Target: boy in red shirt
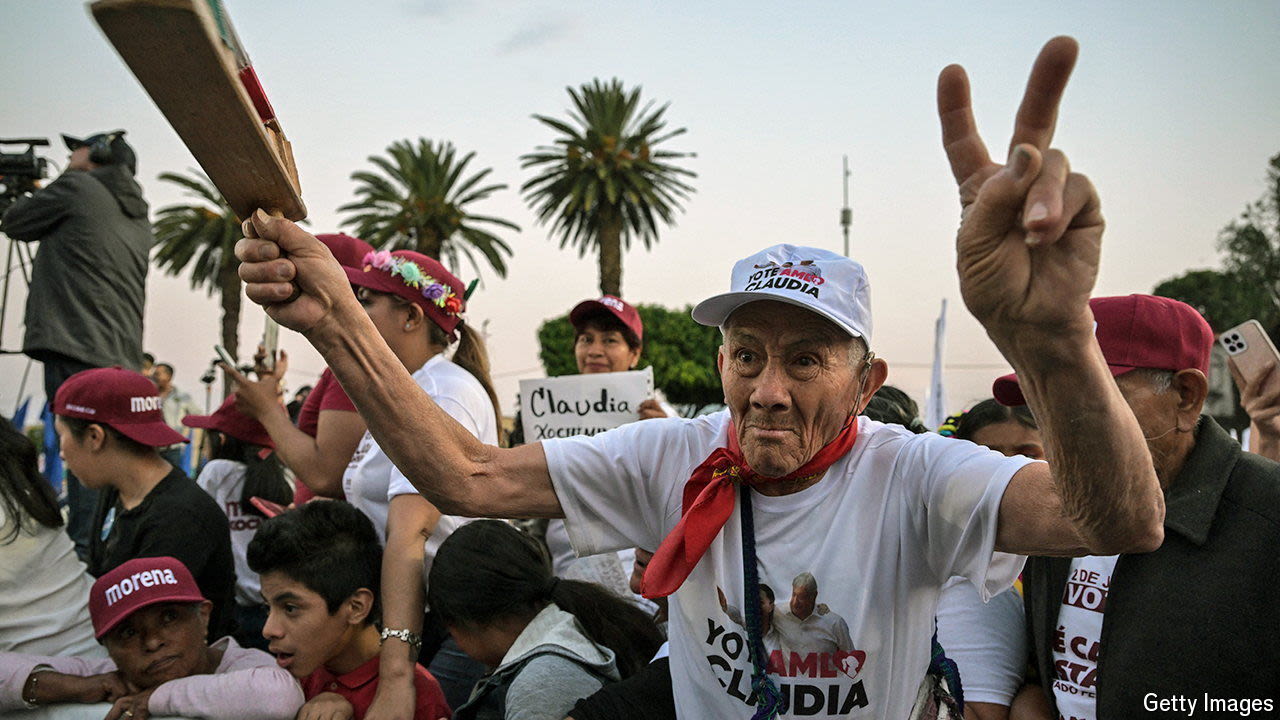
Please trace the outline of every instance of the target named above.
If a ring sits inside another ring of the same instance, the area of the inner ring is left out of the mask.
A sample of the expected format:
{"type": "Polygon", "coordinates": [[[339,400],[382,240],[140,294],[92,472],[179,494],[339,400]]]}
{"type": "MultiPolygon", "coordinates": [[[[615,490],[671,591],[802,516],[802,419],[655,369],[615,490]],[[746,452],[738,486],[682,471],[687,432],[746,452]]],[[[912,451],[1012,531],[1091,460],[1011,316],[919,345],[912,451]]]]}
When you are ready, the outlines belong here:
{"type": "MultiPolygon", "coordinates": [[[[248,566],[260,575],[262,592],[270,609],[263,633],[278,664],[300,680],[307,702],[298,713],[297,720],[363,719],[377,691],[381,635],[378,631],[380,570],[382,550],[371,522],[356,508],[342,501],[311,502],[265,522],[247,548],[248,566]]],[[[437,681],[422,666],[415,666],[415,720],[438,720],[452,715],[437,681]]]]}

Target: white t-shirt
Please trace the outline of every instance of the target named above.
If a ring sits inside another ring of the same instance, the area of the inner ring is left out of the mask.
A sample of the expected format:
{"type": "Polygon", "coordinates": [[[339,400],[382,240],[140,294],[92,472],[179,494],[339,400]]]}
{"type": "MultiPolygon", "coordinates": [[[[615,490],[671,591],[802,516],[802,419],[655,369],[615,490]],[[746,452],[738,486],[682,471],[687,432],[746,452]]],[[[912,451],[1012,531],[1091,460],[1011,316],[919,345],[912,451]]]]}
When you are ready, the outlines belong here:
{"type": "MultiPolygon", "coordinates": [[[[0,651],[57,656],[106,657],[106,649],[95,641],[88,609],[89,594],[93,579],[75,553],[73,543],[63,527],[49,528],[25,517],[16,537],[7,543],[0,543],[0,651]]],[[[17,519],[7,515],[0,503],[0,539],[6,538],[17,519]]]]}
{"type": "MultiPolygon", "coordinates": [[[[752,493],[760,581],[788,594],[795,577],[806,571],[819,583],[817,602],[845,619],[855,650],[830,653],[769,652],[769,668],[791,708],[784,717],[865,717],[897,720],[908,716],[929,662],[934,615],[941,586],[952,575],[968,576],[987,597],[1012,585],[1024,558],[993,552],[1000,499],[1011,476],[1030,460],[1006,457],[976,445],[931,434],[915,435],[899,426],[881,424],[861,417],[856,445],[813,487],[778,498],[752,493]]],[[[583,555],[631,547],[656,547],[681,517],[683,489],[693,469],[727,441],[728,411],[693,419],[666,419],[635,423],[597,435],[544,441],[549,469],[575,549],[583,555]]],[[[739,512],[735,511],[681,589],[670,598],[669,623],[673,687],[678,715],[691,718],[750,718],[750,674],[745,634],[722,609],[716,588],[722,588],[728,605],[745,608],[742,572],[742,538],[739,512]]],[[[775,606],[775,615],[786,611],[786,604],[775,606]]]]}
{"type": "MultiPolygon", "coordinates": [[[[439,407],[485,444],[494,445],[498,443],[497,420],[488,395],[479,381],[466,370],[441,355],[436,354],[411,376],[439,407]]],[[[347,500],[371,518],[384,546],[390,499],[399,495],[419,494],[402,472],[394,466],[367,430],[343,476],[343,485],[347,500]]],[[[447,536],[468,519],[447,515],[442,517],[425,543],[424,582],[428,574],[435,552],[447,536]]]]}
{"type": "Polygon", "coordinates": [[[214,459],[206,463],[197,480],[197,484],[214,499],[227,517],[231,533],[231,540],[236,576],[236,602],[241,606],[261,605],[266,604],[262,596],[259,576],[250,569],[247,562],[247,547],[252,540],[265,518],[244,509],[241,505],[246,466],[240,462],[224,459],[214,459]]]}
{"type": "Polygon", "coordinates": [[[1104,614],[1112,575],[1119,555],[1073,558],[1059,613],[1057,628],[1053,641],[1053,660],[1057,676],[1053,682],[1053,690],[1060,717],[1093,720],[1097,717],[1096,703],[1097,660],[1104,614]]]}
{"type": "MultiPolygon", "coordinates": [[[[647,612],[655,612],[658,605],[630,591],[630,580],[635,560],[635,548],[625,548],[613,553],[580,557],[575,553],[563,519],[549,519],[544,539],[551,557],[553,575],[558,577],[596,583],[631,601],[647,612]]],[[[654,395],[668,418],[680,417],[676,409],[667,402],[660,390],[654,395]]],[[[649,548],[650,553],[657,548],[649,548]]]]}
{"type": "Polygon", "coordinates": [[[937,629],[939,641],[948,657],[956,662],[961,678],[965,700],[1009,706],[1023,682],[1028,652],[1023,598],[1014,587],[999,593],[984,603],[972,584],[959,577],[950,579],[942,590],[937,613],[937,629]]]}

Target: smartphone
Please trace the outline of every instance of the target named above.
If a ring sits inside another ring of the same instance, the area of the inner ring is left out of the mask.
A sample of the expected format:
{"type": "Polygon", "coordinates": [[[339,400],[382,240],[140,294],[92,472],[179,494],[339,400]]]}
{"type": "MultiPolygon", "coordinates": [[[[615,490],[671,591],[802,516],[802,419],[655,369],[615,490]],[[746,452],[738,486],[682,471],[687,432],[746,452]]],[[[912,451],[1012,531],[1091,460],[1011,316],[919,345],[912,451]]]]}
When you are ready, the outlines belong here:
{"type": "Polygon", "coordinates": [[[1249,320],[1221,334],[1218,340],[1243,377],[1252,384],[1269,366],[1280,365],[1280,356],[1271,340],[1257,320],[1249,320]]]}
{"type": "Polygon", "coordinates": [[[214,349],[221,361],[233,369],[237,369],[237,364],[224,347],[219,344],[214,346],[214,349]]]}
{"type": "Polygon", "coordinates": [[[267,317],[265,323],[262,342],[265,353],[265,357],[263,361],[263,365],[268,372],[274,371],[277,356],[279,329],[279,325],[271,318],[267,317]]]}

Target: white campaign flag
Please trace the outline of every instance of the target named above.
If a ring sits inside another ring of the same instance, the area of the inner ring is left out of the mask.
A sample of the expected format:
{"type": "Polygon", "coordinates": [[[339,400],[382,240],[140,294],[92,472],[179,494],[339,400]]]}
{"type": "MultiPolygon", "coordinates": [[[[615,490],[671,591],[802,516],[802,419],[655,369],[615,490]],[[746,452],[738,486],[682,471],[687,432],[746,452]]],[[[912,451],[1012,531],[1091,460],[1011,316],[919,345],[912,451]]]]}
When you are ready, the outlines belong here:
{"type": "Polygon", "coordinates": [[[925,414],[923,421],[928,428],[935,431],[940,427],[948,415],[945,392],[943,382],[943,361],[946,326],[946,313],[947,301],[944,297],[941,302],[941,309],[940,314],[935,324],[935,339],[931,378],[930,384],[927,393],[925,414]]]}

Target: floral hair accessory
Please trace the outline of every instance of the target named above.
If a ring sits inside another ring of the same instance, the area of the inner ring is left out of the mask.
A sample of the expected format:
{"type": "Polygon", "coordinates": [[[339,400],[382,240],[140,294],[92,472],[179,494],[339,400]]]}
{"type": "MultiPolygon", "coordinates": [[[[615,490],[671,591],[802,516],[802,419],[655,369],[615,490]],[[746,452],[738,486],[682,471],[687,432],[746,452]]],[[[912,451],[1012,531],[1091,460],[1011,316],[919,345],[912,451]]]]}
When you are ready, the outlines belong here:
{"type": "Polygon", "coordinates": [[[365,271],[376,269],[387,272],[394,277],[398,277],[408,287],[421,290],[422,296],[440,308],[445,314],[455,316],[460,314],[463,308],[463,299],[458,296],[449,285],[424,272],[416,262],[400,257],[396,257],[386,250],[367,253],[364,259],[365,271]]]}

